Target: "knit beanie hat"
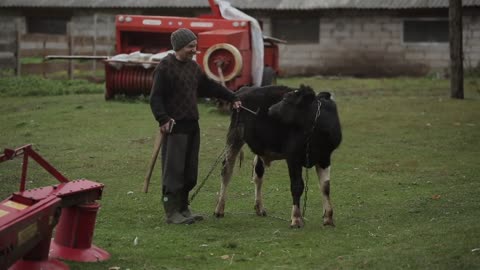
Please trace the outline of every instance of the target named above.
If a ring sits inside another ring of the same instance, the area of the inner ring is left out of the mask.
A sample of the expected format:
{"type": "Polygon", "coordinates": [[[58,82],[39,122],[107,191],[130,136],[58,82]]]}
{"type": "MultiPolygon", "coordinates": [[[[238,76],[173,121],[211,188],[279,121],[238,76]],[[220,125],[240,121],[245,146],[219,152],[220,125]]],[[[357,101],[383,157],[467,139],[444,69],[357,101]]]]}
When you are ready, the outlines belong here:
{"type": "Polygon", "coordinates": [[[197,38],[194,33],[190,30],[185,28],[180,28],[172,33],[171,36],[171,43],[174,51],[177,51],[183,48],[187,45],[194,40],[198,39],[197,38]]]}

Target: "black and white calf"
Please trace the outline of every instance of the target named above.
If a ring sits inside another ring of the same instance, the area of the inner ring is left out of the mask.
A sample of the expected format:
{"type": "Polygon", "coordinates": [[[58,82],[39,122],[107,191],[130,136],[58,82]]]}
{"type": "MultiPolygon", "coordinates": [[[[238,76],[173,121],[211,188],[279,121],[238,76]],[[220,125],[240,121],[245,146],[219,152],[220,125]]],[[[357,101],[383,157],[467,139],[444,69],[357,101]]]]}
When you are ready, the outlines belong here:
{"type": "Polygon", "coordinates": [[[330,200],[330,172],[331,154],[339,146],[342,137],[340,123],[335,103],[330,97],[330,93],[322,92],[317,95],[310,87],[302,85],[298,90],[283,86],[251,87],[243,88],[237,93],[244,106],[258,112],[256,115],[245,110],[238,112],[233,112],[227,138],[228,149],[223,168],[221,188],[216,208],[214,214],[218,217],[223,217],[224,213],[227,187],[231,178],[235,161],[242,147],[246,143],[255,155],[254,162],[255,208],[257,215],[265,217],[266,213],[262,199],[262,186],[265,166],[269,166],[271,161],[285,159],[288,167],[293,205],[291,216],[291,227],[303,227],[304,223],[300,208],[300,199],[304,189],[304,182],[302,176],[302,167],[315,167],[319,180],[319,184],[323,197],[323,225],[333,225],[333,209],[330,200]]]}

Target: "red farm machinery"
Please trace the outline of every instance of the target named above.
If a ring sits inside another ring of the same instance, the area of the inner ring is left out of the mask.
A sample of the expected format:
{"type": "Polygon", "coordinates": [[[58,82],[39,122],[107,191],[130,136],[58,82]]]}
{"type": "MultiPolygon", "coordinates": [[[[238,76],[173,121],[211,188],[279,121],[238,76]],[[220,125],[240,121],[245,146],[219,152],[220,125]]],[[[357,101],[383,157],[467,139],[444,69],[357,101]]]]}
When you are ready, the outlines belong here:
{"type": "MultiPolygon", "coordinates": [[[[278,43],[283,43],[284,41],[263,35],[257,21],[244,13],[247,18],[235,19],[227,19],[222,15],[220,5],[214,0],[208,0],[212,13],[194,17],[148,16],[140,15],[117,15],[115,19],[116,31],[116,55],[112,57],[104,57],[106,86],[105,93],[105,99],[109,100],[119,94],[128,96],[149,95],[153,81],[153,72],[160,59],[154,57],[172,52],[170,37],[171,33],[180,28],[189,28],[198,36],[198,43],[196,61],[210,78],[223,84],[231,90],[235,91],[243,86],[275,84],[277,75],[279,71],[279,54],[278,43]]],[[[75,56],[47,56],[47,59],[98,59],[103,57],[75,56]]]]}
{"type": "Polygon", "coordinates": [[[13,193],[6,199],[0,202],[0,270],[40,270],[44,269],[59,270],[66,270],[70,268],[58,259],[82,262],[95,262],[110,259],[110,253],[92,244],[97,212],[100,206],[96,201],[101,198],[104,185],[87,179],[69,180],[34,150],[30,144],[14,149],[6,149],[0,156],[0,162],[11,160],[18,156],[23,156],[22,172],[19,191],[13,193]],[[60,182],[56,185],[26,189],[28,164],[30,159],[34,161],[60,182]],[[55,227],[55,235],[52,234],[55,227]]]}
{"type": "Polygon", "coordinates": [[[212,13],[193,17],[151,16],[141,15],[117,15],[115,19],[116,42],[115,49],[116,55],[112,57],[104,56],[78,56],[72,55],[66,56],[54,55],[46,56],[46,60],[57,59],[105,60],[105,99],[109,100],[118,95],[132,96],[149,95],[153,82],[153,71],[161,59],[169,53],[173,53],[170,38],[171,33],[180,28],[187,28],[193,31],[198,37],[198,41],[196,61],[210,78],[223,84],[230,90],[235,91],[243,86],[257,86],[275,84],[276,78],[279,73],[279,53],[278,44],[286,41],[264,36],[258,22],[253,18],[231,7],[228,2],[226,16],[222,14],[220,5],[226,1],[216,0],[208,0],[212,13]]]}
{"type": "MultiPolygon", "coordinates": [[[[243,86],[253,85],[252,64],[253,59],[252,22],[244,19],[225,19],[222,15],[218,4],[213,0],[208,0],[212,13],[193,18],[181,17],[130,15],[116,15],[116,54],[130,54],[136,52],[146,55],[167,52],[172,49],[170,41],[170,34],[179,28],[189,28],[198,36],[198,48],[200,52],[197,56],[196,60],[209,77],[226,85],[230,90],[235,91],[243,86]]],[[[118,66],[118,60],[105,60],[106,82],[105,99],[110,99],[119,93],[130,96],[141,95],[149,95],[152,84],[152,75],[156,62],[145,58],[134,61],[128,61],[118,66]]],[[[279,70],[279,52],[277,43],[283,41],[262,36],[263,40],[259,46],[263,46],[263,71],[261,75],[262,84],[266,85],[274,83],[279,70]]]]}

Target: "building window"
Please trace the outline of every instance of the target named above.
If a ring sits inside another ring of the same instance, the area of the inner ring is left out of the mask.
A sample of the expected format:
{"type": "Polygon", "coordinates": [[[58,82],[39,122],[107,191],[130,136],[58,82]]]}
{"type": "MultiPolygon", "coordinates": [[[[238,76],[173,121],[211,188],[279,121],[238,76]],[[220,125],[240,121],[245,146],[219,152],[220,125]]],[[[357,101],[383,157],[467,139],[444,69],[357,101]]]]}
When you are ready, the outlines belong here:
{"type": "Polygon", "coordinates": [[[437,20],[405,20],[403,23],[403,38],[404,42],[409,43],[434,43],[436,42],[445,43],[449,41],[449,25],[448,20],[441,19],[437,20]]]}
{"type": "Polygon", "coordinates": [[[289,18],[278,18],[276,19],[272,19],[272,31],[273,37],[285,40],[290,44],[319,43],[319,19],[317,18],[287,19],[289,18]]]}
{"type": "Polygon", "coordinates": [[[68,18],[61,18],[39,17],[27,17],[27,32],[33,34],[33,33],[50,34],[65,35],[67,32],[67,28],[68,18]]]}

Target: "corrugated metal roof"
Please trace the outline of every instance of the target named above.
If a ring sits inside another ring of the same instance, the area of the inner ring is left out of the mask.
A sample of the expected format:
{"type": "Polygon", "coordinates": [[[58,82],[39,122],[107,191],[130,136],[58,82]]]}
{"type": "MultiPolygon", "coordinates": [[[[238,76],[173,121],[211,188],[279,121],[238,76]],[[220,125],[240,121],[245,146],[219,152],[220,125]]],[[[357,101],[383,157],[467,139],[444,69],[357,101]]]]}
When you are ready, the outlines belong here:
{"type": "Polygon", "coordinates": [[[177,0],[0,0],[0,7],[43,7],[88,8],[139,8],[143,7],[146,8],[169,7],[190,8],[209,7],[208,0],[185,0],[181,1],[177,0]]]}
{"type": "MultiPolygon", "coordinates": [[[[301,10],[324,9],[393,9],[438,8],[447,8],[449,0],[227,0],[235,7],[242,9],[259,9],[282,10],[301,10]]],[[[175,8],[209,8],[208,0],[0,0],[0,7],[51,7],[74,8],[164,8],[168,7],[175,8]]],[[[463,0],[463,6],[476,6],[480,7],[480,0],[463,0]]]]}
{"type": "MultiPolygon", "coordinates": [[[[233,6],[238,7],[244,6],[245,8],[256,9],[272,9],[270,8],[281,10],[298,10],[321,9],[396,9],[419,8],[446,8],[450,5],[448,0],[281,0],[277,1],[273,0],[264,0],[260,1],[254,0],[229,0],[233,6]]],[[[480,6],[480,0],[463,0],[463,6],[480,6]]]]}

